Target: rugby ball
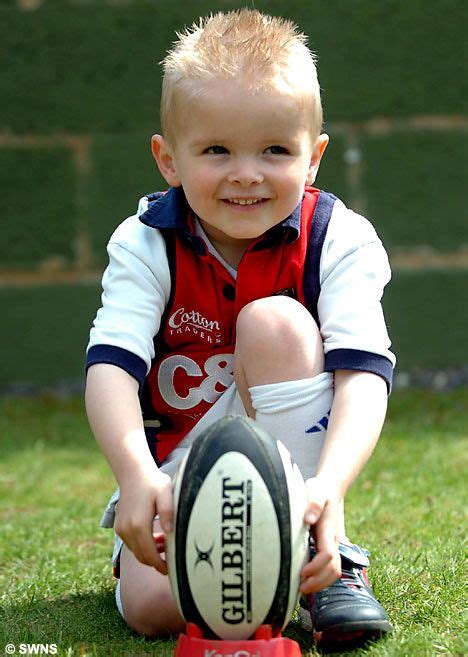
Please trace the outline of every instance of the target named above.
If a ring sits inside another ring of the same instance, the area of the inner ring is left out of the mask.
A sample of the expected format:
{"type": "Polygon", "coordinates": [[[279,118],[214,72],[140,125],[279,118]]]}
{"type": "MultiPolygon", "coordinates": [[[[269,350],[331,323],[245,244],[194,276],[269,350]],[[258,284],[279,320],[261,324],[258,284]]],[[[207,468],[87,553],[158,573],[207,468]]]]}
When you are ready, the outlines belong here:
{"type": "Polygon", "coordinates": [[[274,631],[281,631],[289,621],[298,599],[300,572],[308,556],[308,526],[303,522],[307,497],[303,478],[284,445],[264,432],[254,420],[240,416],[228,416],[211,425],[195,440],[181,464],[174,483],[174,530],[166,536],[166,556],[172,592],[180,613],[187,622],[196,623],[207,638],[238,640],[250,638],[261,624],[270,624],[274,631]]]}

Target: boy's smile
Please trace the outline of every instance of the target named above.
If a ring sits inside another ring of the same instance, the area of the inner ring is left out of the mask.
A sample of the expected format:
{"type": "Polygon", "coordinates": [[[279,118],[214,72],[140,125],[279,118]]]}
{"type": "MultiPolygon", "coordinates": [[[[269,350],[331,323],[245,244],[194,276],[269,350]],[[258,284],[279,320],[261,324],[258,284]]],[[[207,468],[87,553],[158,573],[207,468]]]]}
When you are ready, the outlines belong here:
{"type": "Polygon", "coordinates": [[[313,184],[328,137],[323,134],[313,143],[305,102],[299,96],[279,92],[273,89],[252,92],[243,84],[237,81],[218,81],[190,100],[180,99],[176,107],[174,146],[170,145],[159,135],[153,136],[153,152],[162,173],[170,185],[183,187],[189,205],[199,218],[206,233],[223,255],[231,253],[237,247],[242,252],[252,241],[289,216],[301,200],[305,184],[313,184]]]}

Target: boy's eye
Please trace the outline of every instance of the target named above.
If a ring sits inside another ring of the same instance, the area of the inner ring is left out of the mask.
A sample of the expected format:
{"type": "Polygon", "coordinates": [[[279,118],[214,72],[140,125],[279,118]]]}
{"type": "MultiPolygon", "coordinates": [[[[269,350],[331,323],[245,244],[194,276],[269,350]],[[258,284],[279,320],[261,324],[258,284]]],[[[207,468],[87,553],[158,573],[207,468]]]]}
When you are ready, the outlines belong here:
{"type": "Polygon", "coordinates": [[[268,152],[274,155],[289,154],[289,153],[288,149],[282,146],[278,145],[272,145],[265,150],[268,152]]]}
{"type": "Polygon", "coordinates": [[[227,153],[227,149],[224,147],[218,145],[214,145],[210,147],[206,149],[205,149],[204,153],[213,154],[222,154],[227,153]]]}

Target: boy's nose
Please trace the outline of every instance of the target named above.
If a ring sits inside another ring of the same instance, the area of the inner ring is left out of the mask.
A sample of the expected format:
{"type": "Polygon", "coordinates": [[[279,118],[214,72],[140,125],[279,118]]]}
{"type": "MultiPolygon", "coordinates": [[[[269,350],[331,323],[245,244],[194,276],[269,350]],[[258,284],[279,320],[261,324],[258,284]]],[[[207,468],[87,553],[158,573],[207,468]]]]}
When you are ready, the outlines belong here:
{"type": "Polygon", "coordinates": [[[263,175],[257,166],[252,162],[242,161],[244,162],[239,161],[235,165],[227,177],[229,183],[236,184],[247,187],[251,185],[260,184],[264,179],[263,175]]]}

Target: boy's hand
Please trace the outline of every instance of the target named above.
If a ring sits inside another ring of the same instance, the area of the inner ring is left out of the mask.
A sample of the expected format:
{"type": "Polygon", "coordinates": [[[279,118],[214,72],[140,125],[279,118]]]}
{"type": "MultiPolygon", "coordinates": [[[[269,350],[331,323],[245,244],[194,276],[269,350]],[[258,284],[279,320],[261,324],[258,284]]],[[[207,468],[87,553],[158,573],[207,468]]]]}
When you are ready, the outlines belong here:
{"type": "Polygon", "coordinates": [[[300,588],[301,593],[308,594],[319,591],[333,583],[341,574],[341,561],[338,546],[341,517],[341,501],[328,484],[317,477],[306,481],[308,493],[308,505],[305,515],[305,522],[311,525],[312,535],[315,541],[316,556],[303,568],[301,575],[302,582],[300,588]]]}
{"type": "Polygon", "coordinates": [[[131,479],[120,485],[120,498],[117,508],[117,513],[114,527],[117,533],[140,562],[153,567],[163,574],[167,574],[167,565],[158,552],[163,551],[162,534],[153,533],[153,523],[155,516],[159,514],[162,530],[167,533],[172,530],[173,510],[172,484],[169,476],[159,471],[154,476],[131,479]]]}

